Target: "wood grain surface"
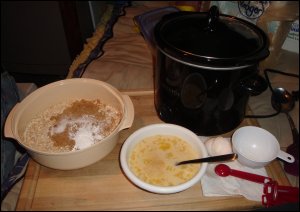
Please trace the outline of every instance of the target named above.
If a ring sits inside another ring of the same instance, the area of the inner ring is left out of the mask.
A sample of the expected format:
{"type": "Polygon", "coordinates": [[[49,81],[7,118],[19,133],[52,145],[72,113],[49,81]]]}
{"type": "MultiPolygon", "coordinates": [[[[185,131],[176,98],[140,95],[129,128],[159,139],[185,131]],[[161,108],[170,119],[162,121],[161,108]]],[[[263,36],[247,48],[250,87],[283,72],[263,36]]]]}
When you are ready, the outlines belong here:
{"type": "MultiPolygon", "coordinates": [[[[260,202],[250,201],[241,196],[221,197],[203,197],[200,183],[182,192],[174,194],[154,194],[143,190],[137,187],[129,181],[122,172],[119,162],[119,155],[122,144],[129,135],[141,127],[149,124],[162,122],[158,117],[155,110],[152,92],[128,92],[135,106],[135,119],[131,128],[121,131],[120,137],[117,145],[111,153],[103,159],[90,166],[81,169],[64,171],[51,169],[40,165],[34,161],[30,160],[18,202],[16,210],[104,210],[135,210],[139,211],[146,210],[220,210],[251,210],[257,208],[262,207],[260,202]]],[[[290,185],[288,180],[283,171],[279,161],[275,160],[266,167],[268,174],[281,185],[290,185]]],[[[245,119],[240,126],[251,125],[258,125],[254,120],[245,119]]],[[[224,135],[225,136],[231,136],[232,131],[224,135]]]]}

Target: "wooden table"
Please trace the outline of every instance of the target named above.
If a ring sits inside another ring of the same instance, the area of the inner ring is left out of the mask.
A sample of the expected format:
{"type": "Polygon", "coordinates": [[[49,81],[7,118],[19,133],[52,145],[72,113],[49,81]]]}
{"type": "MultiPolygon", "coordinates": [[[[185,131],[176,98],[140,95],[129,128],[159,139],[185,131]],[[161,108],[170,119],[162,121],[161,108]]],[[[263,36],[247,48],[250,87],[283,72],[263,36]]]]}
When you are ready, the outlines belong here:
{"type": "MultiPolygon", "coordinates": [[[[180,193],[164,195],[151,193],[140,189],[130,182],[122,172],[119,162],[119,156],[121,145],[130,134],[141,127],[149,124],[162,122],[156,114],[153,98],[153,92],[128,92],[135,106],[135,119],[131,128],[121,131],[120,138],[117,145],[111,153],[103,159],[90,166],[81,169],[65,171],[51,169],[40,165],[34,161],[30,159],[28,166],[23,185],[20,194],[16,210],[123,210],[186,210],[251,210],[257,208],[262,207],[260,202],[250,201],[241,196],[221,197],[203,197],[200,183],[180,193]]],[[[279,162],[275,160],[266,167],[269,176],[282,185],[290,185],[279,162]]],[[[258,125],[254,120],[245,119],[240,126],[251,125],[258,125]]],[[[230,137],[232,133],[231,131],[223,136],[230,137]]]]}

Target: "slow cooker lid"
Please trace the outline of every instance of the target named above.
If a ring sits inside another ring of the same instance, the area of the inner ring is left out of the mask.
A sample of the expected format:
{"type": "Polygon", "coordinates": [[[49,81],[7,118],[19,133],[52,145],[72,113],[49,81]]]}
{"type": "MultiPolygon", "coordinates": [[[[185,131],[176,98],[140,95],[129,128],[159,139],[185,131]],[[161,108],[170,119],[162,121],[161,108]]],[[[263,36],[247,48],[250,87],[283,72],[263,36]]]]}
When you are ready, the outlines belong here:
{"type": "Polygon", "coordinates": [[[216,7],[212,7],[208,13],[190,12],[178,12],[167,15],[159,22],[155,29],[155,38],[160,49],[177,58],[188,58],[200,61],[212,62],[213,61],[224,62],[229,61],[233,62],[248,58],[256,60],[263,59],[268,55],[267,48],[267,38],[263,31],[253,24],[235,17],[226,15],[219,15],[218,9],[216,7]],[[262,54],[258,54],[262,51],[266,51],[262,54]]]}

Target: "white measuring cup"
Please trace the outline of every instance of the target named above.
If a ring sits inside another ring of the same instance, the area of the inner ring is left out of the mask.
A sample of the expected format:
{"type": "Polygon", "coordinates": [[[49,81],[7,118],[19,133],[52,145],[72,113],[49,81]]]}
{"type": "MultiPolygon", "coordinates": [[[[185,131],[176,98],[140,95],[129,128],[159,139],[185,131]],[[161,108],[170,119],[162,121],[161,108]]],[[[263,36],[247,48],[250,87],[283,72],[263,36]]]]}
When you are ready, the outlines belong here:
{"type": "Polygon", "coordinates": [[[293,156],[281,150],[279,143],[275,136],[268,131],[262,128],[253,126],[246,126],[238,129],[233,133],[232,138],[232,148],[234,153],[238,154],[238,162],[246,166],[253,168],[260,168],[265,166],[275,159],[279,158],[286,162],[293,163],[295,160],[293,156]]]}

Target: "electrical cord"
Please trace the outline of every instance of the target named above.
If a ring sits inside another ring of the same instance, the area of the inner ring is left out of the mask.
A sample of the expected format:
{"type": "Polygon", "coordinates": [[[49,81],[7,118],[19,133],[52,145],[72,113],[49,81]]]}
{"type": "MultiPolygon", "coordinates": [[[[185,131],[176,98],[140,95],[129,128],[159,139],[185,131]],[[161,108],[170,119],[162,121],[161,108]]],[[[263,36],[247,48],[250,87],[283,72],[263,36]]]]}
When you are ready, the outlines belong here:
{"type": "MultiPolygon", "coordinates": [[[[276,73],[288,76],[295,77],[299,78],[299,75],[291,73],[283,72],[278,70],[272,69],[265,69],[264,72],[265,77],[269,88],[270,88],[272,95],[273,93],[273,88],[269,79],[268,72],[276,73]]],[[[266,115],[246,115],[245,118],[268,118],[273,117],[281,113],[281,109],[276,112],[272,114],[266,115]]],[[[299,90],[297,91],[292,91],[292,95],[295,101],[298,101],[299,99],[299,90]]]]}
{"type": "Polygon", "coordinates": [[[277,115],[282,111],[280,110],[276,112],[277,113],[266,115],[246,115],[245,118],[268,118],[273,117],[277,115]]]}
{"type": "Polygon", "coordinates": [[[265,77],[267,81],[269,87],[272,93],[273,93],[273,89],[270,82],[268,74],[268,72],[276,73],[288,76],[295,77],[299,78],[299,75],[291,73],[283,72],[278,70],[272,69],[265,69],[264,72],[265,77]]]}

